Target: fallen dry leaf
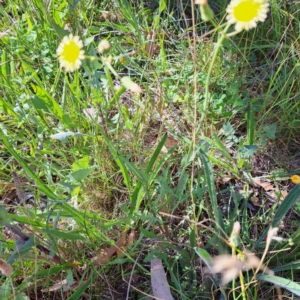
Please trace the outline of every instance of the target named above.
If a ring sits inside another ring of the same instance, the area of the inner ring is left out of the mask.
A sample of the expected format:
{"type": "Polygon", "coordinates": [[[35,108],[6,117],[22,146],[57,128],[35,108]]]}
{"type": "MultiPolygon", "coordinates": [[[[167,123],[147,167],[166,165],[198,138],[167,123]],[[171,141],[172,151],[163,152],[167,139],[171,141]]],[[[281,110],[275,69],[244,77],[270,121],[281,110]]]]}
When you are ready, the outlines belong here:
{"type": "Polygon", "coordinates": [[[167,148],[171,148],[175,146],[177,146],[178,142],[178,140],[172,137],[168,136],[166,141],[165,144],[167,148]]]}
{"type": "Polygon", "coordinates": [[[265,191],[268,191],[275,190],[274,186],[269,182],[263,182],[258,178],[254,178],[252,179],[255,184],[262,187],[265,191]]]}
{"type": "Polygon", "coordinates": [[[97,265],[101,265],[106,263],[110,260],[113,255],[117,254],[118,257],[123,257],[124,255],[125,250],[128,245],[131,246],[133,243],[135,237],[135,233],[133,232],[132,231],[128,237],[128,243],[126,240],[127,236],[127,232],[124,232],[120,239],[116,242],[117,243],[109,248],[107,248],[101,249],[99,254],[93,258],[92,259],[93,262],[97,265]]]}
{"type": "Polygon", "coordinates": [[[10,264],[8,264],[5,260],[1,259],[0,260],[0,270],[2,274],[3,275],[9,277],[7,276],[11,276],[11,275],[13,271],[13,270],[10,264]]]}
{"type": "MultiPolygon", "coordinates": [[[[67,279],[65,279],[55,284],[50,287],[45,288],[41,290],[42,293],[46,293],[55,291],[60,290],[67,291],[78,286],[78,281],[75,281],[71,286],[67,281],[67,279]]],[[[81,282],[81,284],[87,283],[86,282],[86,281],[81,282]]]]}
{"type": "Polygon", "coordinates": [[[122,236],[117,243],[118,246],[119,244],[119,248],[117,248],[116,253],[117,253],[117,257],[119,258],[124,257],[124,252],[126,248],[126,235],[127,237],[126,231],[122,236]]]}
{"type": "Polygon", "coordinates": [[[151,262],[151,281],[152,289],[154,297],[164,300],[171,300],[173,299],[168,282],[166,276],[161,260],[157,258],[154,258],[151,262]]]}
{"type": "Polygon", "coordinates": [[[21,204],[25,201],[25,196],[24,191],[22,186],[21,181],[18,176],[15,172],[12,172],[13,180],[14,178],[14,183],[16,190],[17,195],[20,201],[20,205],[21,204]]]}
{"type": "Polygon", "coordinates": [[[135,231],[131,231],[131,232],[128,237],[128,245],[131,246],[134,244],[134,240],[136,239],[136,235],[135,231]]]}

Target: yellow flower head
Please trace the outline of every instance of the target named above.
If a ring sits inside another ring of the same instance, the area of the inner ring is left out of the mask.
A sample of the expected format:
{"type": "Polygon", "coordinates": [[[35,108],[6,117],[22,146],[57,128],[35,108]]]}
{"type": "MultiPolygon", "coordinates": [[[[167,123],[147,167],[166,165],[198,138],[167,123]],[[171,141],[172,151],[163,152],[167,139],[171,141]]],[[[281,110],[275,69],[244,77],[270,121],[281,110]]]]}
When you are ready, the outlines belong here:
{"type": "Polygon", "coordinates": [[[291,176],[291,179],[294,184],[300,184],[300,176],[296,175],[292,175],[294,176],[291,176]]]}
{"type": "Polygon", "coordinates": [[[228,22],[235,25],[235,29],[238,31],[242,31],[243,29],[248,30],[255,27],[259,21],[263,22],[267,18],[267,14],[269,10],[269,4],[267,0],[232,0],[228,6],[226,11],[228,12],[227,18],[228,22]]]}
{"type": "Polygon", "coordinates": [[[82,42],[78,36],[73,36],[71,33],[69,36],[65,36],[61,42],[57,49],[58,58],[61,66],[63,68],[68,72],[72,72],[75,70],[80,68],[81,64],[81,62],[84,58],[84,51],[80,49],[84,46],[82,42]]]}

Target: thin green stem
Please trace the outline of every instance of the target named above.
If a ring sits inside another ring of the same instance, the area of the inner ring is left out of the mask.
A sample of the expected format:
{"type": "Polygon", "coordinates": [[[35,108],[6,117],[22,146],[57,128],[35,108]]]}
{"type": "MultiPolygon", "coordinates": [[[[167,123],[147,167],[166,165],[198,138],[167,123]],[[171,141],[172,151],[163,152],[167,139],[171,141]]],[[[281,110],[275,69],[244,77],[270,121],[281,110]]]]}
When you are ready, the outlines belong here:
{"type": "Polygon", "coordinates": [[[246,296],[245,287],[244,278],[242,272],[240,272],[239,277],[240,277],[241,291],[242,296],[243,300],[247,300],[246,296]]]}
{"type": "Polygon", "coordinates": [[[210,80],[213,67],[215,63],[218,53],[225,38],[227,36],[226,33],[230,26],[230,24],[227,24],[227,25],[222,32],[221,30],[221,35],[218,40],[209,66],[208,73],[206,79],[203,108],[196,133],[198,133],[203,124],[203,122],[207,113],[207,110],[210,98],[209,91],[210,80]]]}
{"type": "MultiPolygon", "coordinates": [[[[233,295],[233,299],[236,299],[236,295],[235,291],[236,285],[235,277],[232,281],[232,287],[233,295]]],[[[234,246],[232,249],[232,256],[235,257],[236,255],[236,249],[234,246]]]]}

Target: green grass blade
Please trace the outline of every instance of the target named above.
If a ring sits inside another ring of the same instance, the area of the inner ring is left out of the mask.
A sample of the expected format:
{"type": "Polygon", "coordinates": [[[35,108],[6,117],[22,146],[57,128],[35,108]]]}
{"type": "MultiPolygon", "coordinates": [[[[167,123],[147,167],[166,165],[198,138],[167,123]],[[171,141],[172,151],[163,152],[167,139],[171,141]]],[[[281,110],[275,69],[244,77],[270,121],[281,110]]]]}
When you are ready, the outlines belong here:
{"type": "MultiPolygon", "coordinates": [[[[204,151],[200,149],[200,153],[201,157],[204,167],[206,183],[207,185],[210,198],[212,206],[214,217],[216,224],[217,230],[219,237],[227,238],[224,235],[224,225],[221,212],[218,206],[216,192],[215,188],[215,184],[212,166],[207,156],[204,152],[204,151]]],[[[226,244],[220,239],[219,248],[219,253],[224,253],[226,248],[226,244]]]]}
{"type": "MultiPolygon", "coordinates": [[[[278,224],[280,221],[292,207],[298,200],[300,196],[300,185],[295,185],[293,189],[289,192],[288,196],[284,199],[278,208],[275,214],[273,219],[272,226],[273,228],[278,226],[278,224]]],[[[267,234],[269,228],[267,228],[256,243],[255,244],[254,248],[257,248],[267,234]]]]}
{"type": "Polygon", "coordinates": [[[44,232],[55,237],[60,239],[75,240],[81,240],[83,241],[87,239],[81,235],[80,234],[69,231],[70,232],[64,232],[57,230],[44,230],[44,232]]]}
{"type": "Polygon", "coordinates": [[[9,142],[1,128],[0,129],[1,138],[3,143],[6,148],[10,153],[18,162],[26,172],[30,178],[32,178],[36,183],[38,187],[38,189],[51,199],[53,199],[53,200],[58,198],[44,183],[40,178],[36,176],[36,175],[27,164],[19,155],[13,148],[9,142]]]}
{"type": "Polygon", "coordinates": [[[92,275],[91,273],[89,280],[76,290],[77,291],[73,293],[68,299],[69,300],[76,300],[80,299],[80,298],[86,289],[91,285],[92,281],[92,275]]]}
{"type": "Polygon", "coordinates": [[[130,177],[128,173],[127,168],[124,162],[121,160],[119,155],[118,154],[117,150],[105,135],[103,135],[104,138],[115,161],[120,169],[124,179],[124,182],[128,190],[131,191],[131,182],[130,177]]]}
{"type": "Polygon", "coordinates": [[[254,145],[254,133],[255,129],[254,116],[254,112],[252,104],[250,103],[248,107],[247,116],[247,136],[248,144],[250,145],[254,145]]]}
{"type": "Polygon", "coordinates": [[[149,174],[149,173],[152,169],[162,149],[167,139],[167,135],[165,134],[155,150],[146,168],[146,173],[149,174]]]}
{"type": "Polygon", "coordinates": [[[271,269],[275,272],[288,271],[295,270],[299,270],[300,268],[300,260],[298,260],[293,262],[271,269]]]}
{"type": "Polygon", "coordinates": [[[259,274],[258,276],[257,274],[257,279],[269,282],[286,289],[293,293],[295,295],[300,296],[300,285],[297,283],[289,279],[286,279],[278,276],[274,276],[259,274]]]}
{"type": "Polygon", "coordinates": [[[272,227],[277,227],[279,222],[299,199],[300,197],[300,185],[295,185],[293,189],[291,190],[287,196],[282,202],[278,208],[274,216],[272,224],[272,227]]]}
{"type": "MultiPolygon", "coordinates": [[[[165,161],[167,156],[168,157],[174,150],[175,149],[172,149],[165,155],[163,159],[161,159],[158,165],[152,173],[151,171],[152,169],[161,151],[161,150],[165,143],[168,135],[164,135],[164,136],[158,145],[153,154],[147,166],[145,171],[146,175],[150,175],[146,184],[149,187],[154,179],[157,173],[165,161]]],[[[142,192],[142,181],[139,181],[134,190],[132,197],[130,212],[130,214],[131,214],[139,209],[141,202],[146,193],[147,187],[142,192]]]]}

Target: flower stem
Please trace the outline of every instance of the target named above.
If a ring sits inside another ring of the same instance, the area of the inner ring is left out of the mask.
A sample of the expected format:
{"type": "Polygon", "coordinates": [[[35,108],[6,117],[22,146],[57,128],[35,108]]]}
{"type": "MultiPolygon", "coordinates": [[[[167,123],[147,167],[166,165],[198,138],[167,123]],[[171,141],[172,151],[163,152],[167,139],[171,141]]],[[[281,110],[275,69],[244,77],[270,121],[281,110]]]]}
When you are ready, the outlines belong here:
{"type": "Polygon", "coordinates": [[[239,275],[240,279],[241,290],[242,298],[243,300],[247,300],[246,294],[245,291],[245,287],[244,278],[242,273],[241,271],[239,275]]]}
{"type": "Polygon", "coordinates": [[[203,124],[203,122],[207,113],[207,110],[210,99],[209,90],[210,80],[213,67],[217,57],[218,53],[225,38],[227,36],[226,33],[230,26],[230,24],[226,24],[228,25],[221,31],[221,35],[218,40],[215,47],[212,59],[209,66],[208,73],[206,79],[203,108],[196,133],[198,133],[203,124]]]}

